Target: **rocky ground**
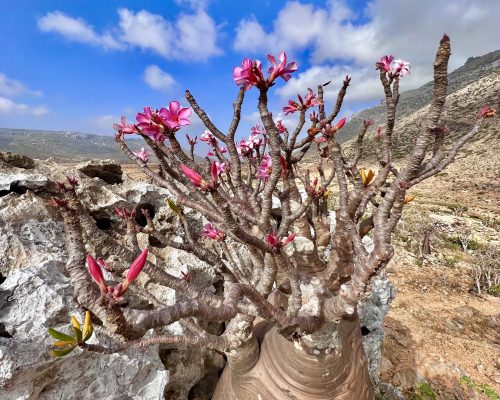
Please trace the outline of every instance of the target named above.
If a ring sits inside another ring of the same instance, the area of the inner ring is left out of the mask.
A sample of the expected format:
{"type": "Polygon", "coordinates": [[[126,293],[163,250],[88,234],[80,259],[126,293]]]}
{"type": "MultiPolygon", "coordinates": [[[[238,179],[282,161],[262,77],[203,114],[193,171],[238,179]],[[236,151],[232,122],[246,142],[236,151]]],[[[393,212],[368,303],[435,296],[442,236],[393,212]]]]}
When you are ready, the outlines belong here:
{"type": "MultiPolygon", "coordinates": [[[[487,258],[498,256],[498,252],[484,253],[500,246],[500,158],[500,143],[487,137],[483,138],[465,147],[455,162],[444,172],[411,189],[418,197],[405,208],[404,220],[395,234],[396,255],[387,270],[388,277],[399,291],[385,320],[385,336],[382,352],[381,379],[392,384],[408,393],[418,392],[419,382],[427,382],[435,392],[437,399],[498,399],[500,392],[500,298],[484,292],[479,295],[474,291],[474,269],[486,262],[495,261],[487,258]],[[422,261],[417,257],[422,226],[433,226],[430,239],[432,253],[422,261]],[[465,231],[470,241],[468,252],[464,252],[456,238],[465,231]],[[495,391],[497,397],[485,393],[488,387],[495,391]]],[[[496,258],[496,274],[500,274],[500,266],[496,258]]]]}

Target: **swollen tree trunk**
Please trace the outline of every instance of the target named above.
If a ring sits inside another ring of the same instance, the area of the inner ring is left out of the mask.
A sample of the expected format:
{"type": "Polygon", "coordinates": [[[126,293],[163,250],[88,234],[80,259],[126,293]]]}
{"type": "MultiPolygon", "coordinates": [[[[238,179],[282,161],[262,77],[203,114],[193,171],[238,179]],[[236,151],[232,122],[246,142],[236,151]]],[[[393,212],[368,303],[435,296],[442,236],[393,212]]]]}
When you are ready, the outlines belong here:
{"type": "Polygon", "coordinates": [[[354,314],[348,319],[343,319],[338,323],[329,324],[311,337],[310,346],[301,345],[298,341],[287,340],[273,327],[262,335],[254,332],[260,343],[260,355],[255,365],[247,372],[241,372],[227,365],[218,383],[213,400],[247,400],[264,399],[287,400],[291,399],[330,400],[373,400],[373,391],[369,376],[367,362],[362,346],[362,340],[358,315],[354,314]]]}

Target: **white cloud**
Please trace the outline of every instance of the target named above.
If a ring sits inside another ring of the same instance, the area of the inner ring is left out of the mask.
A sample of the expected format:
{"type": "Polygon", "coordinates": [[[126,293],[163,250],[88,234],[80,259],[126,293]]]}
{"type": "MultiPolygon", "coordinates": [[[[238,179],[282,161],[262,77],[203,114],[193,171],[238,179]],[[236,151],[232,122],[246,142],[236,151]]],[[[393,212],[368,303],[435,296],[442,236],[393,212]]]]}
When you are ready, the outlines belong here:
{"type": "Polygon", "coordinates": [[[143,79],[151,88],[168,92],[172,90],[176,86],[176,82],[172,76],[155,65],[150,65],[145,69],[143,79]]]}
{"type": "Polygon", "coordinates": [[[174,21],[167,21],[162,16],[143,10],[136,13],[127,9],[118,10],[120,19],[121,39],[125,43],[155,52],[168,59],[174,59],[205,60],[212,56],[221,54],[221,50],[217,46],[216,42],[217,36],[217,29],[214,21],[206,12],[200,9],[193,14],[182,14],[174,21]]]}
{"type": "Polygon", "coordinates": [[[71,17],[59,11],[53,11],[38,19],[38,27],[45,32],[55,32],[60,34],[70,40],[83,43],[87,43],[100,46],[106,49],[118,49],[123,46],[108,32],[101,34],[96,33],[93,27],[87,24],[83,19],[71,17]]]}
{"type": "Polygon", "coordinates": [[[41,96],[43,92],[29,89],[22,82],[12,79],[11,79],[4,74],[0,72],[0,94],[11,97],[20,95],[25,94],[36,96],[41,96]]]}
{"type": "Polygon", "coordinates": [[[160,15],[151,13],[145,10],[135,12],[125,8],[118,9],[119,22],[117,27],[100,33],[96,32],[94,28],[81,18],[74,18],[59,11],[49,12],[38,20],[38,27],[45,32],[55,32],[75,42],[85,43],[111,50],[116,50],[136,47],[145,50],[151,51],[167,59],[204,61],[211,57],[223,53],[217,45],[217,27],[214,20],[205,12],[206,2],[199,0],[193,0],[188,2],[192,10],[188,13],[181,13],[176,19],[168,20],[160,15]]]}
{"type": "MultiPolygon", "coordinates": [[[[258,54],[262,57],[268,52],[276,53],[282,49],[291,54],[304,51],[308,52],[312,66],[298,74],[283,88],[277,92],[284,97],[295,97],[297,93],[303,93],[308,87],[315,88],[317,84],[333,79],[339,85],[345,74],[354,77],[347,97],[352,101],[366,101],[382,98],[382,91],[374,65],[375,61],[383,55],[388,54],[411,61],[413,73],[402,81],[402,90],[418,87],[432,78],[432,63],[439,40],[445,31],[452,39],[452,57],[450,61],[450,70],[462,65],[468,57],[481,55],[498,48],[500,3],[483,0],[456,0],[452,2],[437,2],[433,0],[410,1],[372,0],[360,16],[342,0],[330,0],[324,7],[292,1],[287,2],[278,13],[270,31],[266,32],[261,24],[254,18],[240,21],[233,45],[235,49],[250,54],[258,54]]],[[[337,84],[335,91],[332,87],[326,89],[326,98],[333,99],[339,89],[337,84]]]]}
{"type": "Polygon", "coordinates": [[[44,106],[32,106],[21,103],[17,103],[9,99],[4,97],[0,97],[0,114],[19,114],[30,115],[39,117],[45,115],[49,110],[44,106]]]}
{"type": "Polygon", "coordinates": [[[107,114],[109,115],[103,115],[90,118],[91,121],[93,125],[100,129],[104,130],[108,132],[114,132],[113,129],[113,124],[121,122],[120,121],[120,117],[118,116],[107,114]]]}

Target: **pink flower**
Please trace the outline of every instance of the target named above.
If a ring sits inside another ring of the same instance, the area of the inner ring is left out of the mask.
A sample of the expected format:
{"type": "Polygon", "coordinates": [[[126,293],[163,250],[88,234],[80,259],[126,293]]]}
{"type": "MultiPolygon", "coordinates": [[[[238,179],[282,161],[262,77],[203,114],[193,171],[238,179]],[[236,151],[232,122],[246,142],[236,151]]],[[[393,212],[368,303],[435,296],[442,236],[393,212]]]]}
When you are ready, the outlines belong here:
{"type": "Polygon", "coordinates": [[[168,109],[162,108],[159,112],[160,117],[164,123],[170,130],[174,131],[179,130],[181,126],[185,126],[190,124],[190,120],[188,119],[191,115],[191,109],[187,107],[183,108],[180,107],[180,103],[177,101],[170,101],[168,109]]]}
{"type": "Polygon", "coordinates": [[[395,60],[393,65],[392,68],[392,72],[394,76],[397,76],[404,77],[405,75],[410,73],[410,67],[411,69],[410,63],[401,59],[396,59],[398,60],[395,60]]]}
{"type": "Polygon", "coordinates": [[[285,238],[283,238],[279,240],[275,231],[270,234],[267,234],[265,238],[266,243],[270,246],[273,247],[276,252],[278,252],[281,248],[285,246],[295,239],[296,235],[296,233],[294,233],[285,238]]]}
{"type": "Polygon", "coordinates": [[[136,215],[136,211],[135,209],[130,212],[129,210],[123,207],[115,207],[115,211],[118,217],[123,219],[134,218],[136,215]]]}
{"type": "Polygon", "coordinates": [[[242,139],[238,145],[235,147],[237,147],[237,151],[240,156],[251,156],[253,152],[253,148],[250,148],[246,140],[244,139],[242,139]]]}
{"type": "Polygon", "coordinates": [[[133,154],[144,162],[146,163],[148,160],[149,152],[146,151],[144,147],[143,146],[140,150],[140,151],[133,152],[133,154]]]}
{"type": "Polygon", "coordinates": [[[374,124],[374,120],[370,119],[366,119],[368,120],[363,120],[363,124],[368,127],[369,126],[370,126],[374,124]]]}
{"type": "Polygon", "coordinates": [[[200,136],[200,141],[209,142],[211,142],[213,140],[213,136],[209,130],[205,130],[203,134],[201,135],[200,136]]]}
{"type": "Polygon", "coordinates": [[[290,73],[295,72],[298,68],[296,62],[292,62],[287,65],[287,60],[286,55],[282,50],[279,55],[279,65],[274,56],[270,55],[267,56],[268,60],[274,65],[269,68],[268,72],[270,75],[267,80],[270,85],[277,77],[281,77],[283,80],[288,81],[291,77],[290,73]]]}
{"type": "Polygon", "coordinates": [[[212,134],[209,130],[205,130],[203,134],[200,137],[200,141],[202,141],[206,142],[210,145],[215,147],[217,144],[217,140],[212,134]]]}
{"type": "Polygon", "coordinates": [[[120,124],[113,124],[113,128],[118,131],[118,135],[119,135],[122,139],[124,134],[130,134],[138,132],[134,124],[127,124],[126,121],[126,117],[122,115],[120,124]]]}
{"type": "Polygon", "coordinates": [[[201,233],[201,237],[204,238],[209,238],[213,240],[220,241],[224,240],[225,236],[224,232],[216,228],[210,223],[204,225],[203,231],[201,233]]]}
{"type": "Polygon", "coordinates": [[[128,287],[137,277],[143,269],[146,263],[148,254],[148,250],[146,247],[141,253],[134,261],[131,265],[128,271],[125,279],[123,282],[122,286],[117,294],[118,296],[123,295],[126,291],[128,287]]]}
{"type": "Polygon", "coordinates": [[[256,135],[263,134],[263,132],[261,126],[258,124],[255,125],[255,126],[251,128],[251,135],[254,136],[256,135]]]}
{"type": "Polygon", "coordinates": [[[103,293],[103,294],[107,292],[107,288],[101,268],[94,258],[90,255],[88,255],[87,258],[87,262],[90,274],[93,279],[98,285],[100,289],[101,293],[103,293]]]}
{"type": "Polygon", "coordinates": [[[264,154],[262,158],[261,162],[258,168],[257,169],[256,179],[267,181],[272,171],[272,160],[268,155],[264,154]]]}
{"type": "Polygon", "coordinates": [[[218,177],[221,173],[225,173],[228,172],[229,169],[227,164],[225,163],[221,163],[217,161],[215,161],[214,165],[215,165],[218,177]]]}
{"type": "Polygon", "coordinates": [[[227,148],[225,147],[219,147],[219,151],[221,154],[225,154],[227,152],[227,148]]]}
{"type": "Polygon", "coordinates": [[[313,122],[317,122],[319,121],[318,114],[317,115],[316,111],[312,111],[309,116],[310,121],[313,122]]]}
{"type": "Polygon", "coordinates": [[[376,65],[376,69],[386,71],[384,72],[389,72],[390,70],[390,65],[394,58],[392,55],[387,55],[379,59],[381,60],[374,65],[376,65]]]}
{"type": "Polygon", "coordinates": [[[247,144],[249,148],[253,149],[257,148],[261,145],[263,140],[262,137],[258,137],[258,134],[256,134],[252,132],[252,133],[248,140],[247,139],[247,144]]]}
{"type": "Polygon", "coordinates": [[[150,107],[144,107],[144,113],[139,113],[136,115],[136,119],[138,122],[138,126],[143,134],[152,137],[156,141],[161,141],[165,140],[163,123],[161,119],[158,114],[157,110],[152,111],[150,107]]]}
{"type": "Polygon", "coordinates": [[[382,128],[380,127],[377,128],[377,133],[375,137],[376,140],[379,141],[381,137],[381,132],[382,128]]]}
{"type": "Polygon", "coordinates": [[[285,111],[285,116],[289,114],[293,113],[300,110],[301,106],[296,102],[292,100],[289,100],[288,102],[288,106],[285,106],[283,109],[284,113],[285,111]]]}
{"type": "Polygon", "coordinates": [[[244,58],[241,67],[234,67],[233,72],[233,79],[237,85],[242,85],[245,91],[250,89],[253,85],[254,87],[264,80],[262,72],[261,62],[257,60],[253,61],[250,59],[244,58]]]}
{"type": "Polygon", "coordinates": [[[305,100],[304,106],[307,108],[312,107],[314,107],[320,104],[318,99],[316,97],[316,93],[315,95],[311,88],[308,89],[308,94],[306,95],[305,100]]]}
{"type": "Polygon", "coordinates": [[[277,130],[278,128],[279,133],[284,133],[288,130],[287,129],[283,123],[283,121],[282,120],[278,120],[276,124],[277,130]]]}

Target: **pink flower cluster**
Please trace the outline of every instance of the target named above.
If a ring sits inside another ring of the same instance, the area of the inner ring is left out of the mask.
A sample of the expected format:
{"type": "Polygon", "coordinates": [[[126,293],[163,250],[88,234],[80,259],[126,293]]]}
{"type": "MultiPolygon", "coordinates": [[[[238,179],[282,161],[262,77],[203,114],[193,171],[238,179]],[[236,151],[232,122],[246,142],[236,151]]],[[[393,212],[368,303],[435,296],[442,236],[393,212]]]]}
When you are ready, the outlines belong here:
{"type": "Polygon", "coordinates": [[[164,141],[166,137],[164,133],[168,132],[172,133],[178,130],[182,127],[190,124],[191,108],[181,108],[179,101],[171,101],[168,108],[162,108],[159,110],[154,110],[149,107],[144,107],[144,112],[136,114],[137,125],[127,123],[125,117],[121,117],[121,124],[114,124],[113,127],[117,132],[117,138],[122,139],[124,134],[130,134],[137,133],[146,135],[151,137],[156,141],[164,141]]]}
{"type": "Polygon", "coordinates": [[[262,63],[258,60],[253,60],[246,58],[243,61],[241,67],[238,66],[233,68],[233,78],[236,84],[242,86],[244,90],[248,90],[253,86],[261,86],[266,85],[267,87],[271,86],[276,78],[280,77],[287,82],[291,78],[291,74],[297,70],[297,63],[295,62],[287,63],[287,58],[285,53],[281,51],[278,58],[279,62],[273,55],[268,55],[267,58],[272,65],[268,70],[269,75],[267,79],[264,78],[262,70],[262,63]]]}
{"type": "Polygon", "coordinates": [[[266,182],[269,178],[272,171],[272,159],[266,154],[264,154],[262,158],[261,162],[257,169],[256,176],[257,179],[262,180],[266,182]]]}
{"type": "Polygon", "coordinates": [[[307,110],[308,108],[318,106],[320,103],[313,91],[313,90],[309,88],[308,93],[305,98],[305,102],[302,97],[303,96],[298,95],[298,99],[300,104],[292,100],[289,100],[288,105],[283,108],[285,115],[298,111],[303,110],[307,110]]]}
{"type": "MultiPolygon", "coordinates": [[[[111,300],[118,302],[123,301],[123,296],[129,286],[138,276],[144,267],[147,260],[148,249],[145,249],[134,261],[131,265],[123,282],[119,283],[113,287],[106,284],[102,271],[101,266],[91,255],[86,256],[90,275],[100,288],[101,294],[102,296],[106,296],[111,300]]],[[[102,260],[98,259],[103,263],[102,260]]]]}
{"type": "Polygon", "coordinates": [[[253,152],[263,145],[264,139],[261,135],[265,135],[265,131],[257,123],[251,130],[251,134],[247,140],[243,139],[240,142],[236,147],[239,155],[245,157],[252,157],[254,156],[253,152]]]}
{"type": "Polygon", "coordinates": [[[392,77],[404,77],[405,75],[410,73],[411,68],[410,63],[401,59],[394,60],[394,56],[390,55],[384,55],[376,64],[376,69],[390,73],[392,77]]]}
{"type": "Polygon", "coordinates": [[[211,148],[211,149],[212,150],[207,153],[207,157],[215,156],[219,151],[220,155],[227,153],[227,148],[222,146],[223,147],[218,147],[218,142],[216,138],[214,136],[209,130],[205,130],[203,134],[200,137],[200,141],[206,142],[211,148]]]}

